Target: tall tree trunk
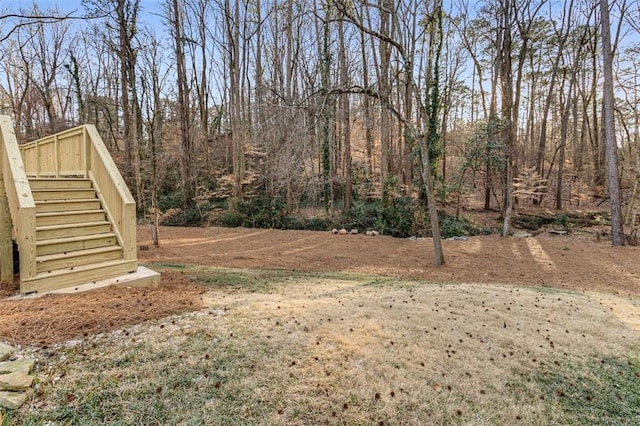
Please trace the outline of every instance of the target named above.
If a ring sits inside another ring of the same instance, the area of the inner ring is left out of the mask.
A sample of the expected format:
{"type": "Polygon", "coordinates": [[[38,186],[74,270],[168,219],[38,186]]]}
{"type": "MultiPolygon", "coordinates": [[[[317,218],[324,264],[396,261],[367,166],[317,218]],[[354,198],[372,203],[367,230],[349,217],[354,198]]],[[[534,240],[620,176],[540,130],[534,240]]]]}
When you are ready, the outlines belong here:
{"type": "Polygon", "coordinates": [[[434,264],[438,266],[443,265],[445,261],[442,248],[436,197],[434,191],[430,153],[431,147],[437,143],[439,138],[439,118],[441,103],[441,98],[439,90],[440,80],[440,59],[443,46],[443,31],[442,22],[443,16],[442,1],[437,1],[433,10],[434,21],[429,24],[429,33],[430,37],[427,70],[426,75],[427,86],[425,99],[427,114],[425,126],[426,130],[425,136],[421,137],[421,152],[422,164],[421,170],[430,218],[434,252],[434,264]]]}
{"type": "Polygon", "coordinates": [[[616,246],[620,246],[625,243],[621,213],[621,207],[617,153],[617,147],[615,133],[613,74],[613,54],[611,46],[611,31],[609,15],[609,5],[608,0],[600,0],[602,32],[603,64],[604,83],[603,90],[603,128],[604,142],[606,147],[607,171],[611,216],[612,245],[616,246]]]}
{"type": "Polygon", "coordinates": [[[200,129],[203,134],[203,143],[207,144],[209,130],[208,125],[209,120],[208,83],[208,64],[209,60],[207,50],[207,24],[206,13],[208,0],[200,0],[198,14],[199,12],[198,32],[199,36],[201,61],[200,82],[198,93],[199,102],[198,100],[200,125],[200,129]]]}
{"type": "MultiPolygon", "coordinates": [[[[340,104],[341,126],[342,146],[344,154],[344,158],[343,163],[345,184],[344,201],[344,211],[350,211],[352,203],[352,173],[351,144],[350,109],[349,95],[345,93],[341,95],[340,104]]],[[[339,48],[339,58],[340,78],[342,89],[347,88],[349,84],[349,73],[346,54],[344,19],[338,20],[339,48]]]]}
{"type": "Polygon", "coordinates": [[[159,185],[160,187],[158,168],[158,161],[162,138],[163,122],[161,110],[162,101],[160,84],[159,71],[154,69],[151,76],[152,82],[153,111],[149,107],[146,114],[151,117],[151,130],[150,134],[152,178],[151,185],[151,204],[153,227],[152,238],[155,248],[160,246],[159,224],[160,218],[159,199],[159,185]]]}
{"type": "MultiPolygon", "coordinates": [[[[388,42],[383,40],[379,40],[380,69],[379,88],[381,97],[383,101],[381,106],[380,119],[380,145],[381,154],[380,175],[381,185],[381,199],[385,205],[389,202],[387,190],[387,182],[390,172],[391,121],[390,113],[388,107],[391,100],[390,72],[391,50],[388,42]]],[[[393,0],[379,0],[380,16],[380,34],[384,37],[390,37],[390,11],[393,7],[393,0]]]]}
{"type": "MultiPolygon", "coordinates": [[[[409,2],[405,10],[411,17],[406,25],[407,31],[406,40],[407,57],[408,63],[404,65],[405,80],[402,85],[398,90],[403,90],[401,104],[404,110],[403,114],[408,120],[413,116],[414,96],[413,90],[414,82],[414,71],[415,65],[418,24],[418,12],[419,2],[409,2]]],[[[415,140],[407,124],[400,123],[400,127],[402,132],[402,144],[400,156],[401,160],[400,167],[403,185],[408,189],[408,193],[410,193],[413,179],[413,172],[414,164],[413,153],[415,145],[415,140]]]]}
{"type": "Polygon", "coordinates": [[[510,231],[513,206],[513,169],[514,141],[513,100],[512,59],[511,60],[512,44],[512,35],[511,30],[513,15],[511,0],[502,0],[502,19],[499,51],[500,65],[499,73],[500,77],[502,97],[501,102],[502,115],[505,122],[501,133],[506,155],[505,170],[504,195],[504,219],[502,233],[503,236],[508,236],[510,231]]]}
{"type": "Polygon", "coordinates": [[[265,101],[266,103],[263,63],[263,30],[262,19],[261,0],[256,0],[256,10],[255,8],[257,26],[256,33],[255,62],[255,103],[256,109],[253,140],[259,141],[259,145],[264,153],[265,158],[262,172],[265,185],[264,192],[268,199],[272,198],[274,194],[273,187],[272,153],[270,151],[270,138],[265,135],[266,131],[266,124],[265,101]],[[260,133],[263,137],[257,137],[260,133]]]}
{"type": "Polygon", "coordinates": [[[559,67],[564,53],[564,47],[567,39],[570,33],[571,27],[570,23],[573,7],[573,0],[572,0],[565,6],[565,12],[563,16],[563,27],[564,33],[559,35],[558,48],[551,70],[551,76],[548,91],[543,110],[540,128],[540,134],[538,148],[536,156],[536,171],[540,177],[544,177],[544,162],[546,150],[547,129],[548,117],[552,102],[555,97],[556,93],[555,87],[559,71],[559,67]]]}
{"type": "MultiPolygon", "coordinates": [[[[370,176],[373,172],[374,168],[373,161],[373,140],[372,129],[373,127],[370,97],[365,95],[363,101],[364,125],[366,153],[367,175],[370,176]]],[[[363,68],[362,70],[363,74],[363,85],[366,90],[370,88],[368,59],[366,46],[365,33],[364,31],[360,31],[361,53],[363,68]]]]}
{"type": "Polygon", "coordinates": [[[176,63],[178,94],[178,103],[180,128],[181,168],[183,196],[182,204],[185,209],[194,206],[195,192],[191,170],[192,164],[192,160],[191,137],[189,131],[189,105],[189,88],[187,80],[182,28],[183,24],[183,17],[179,0],[173,0],[173,14],[172,21],[174,36],[176,63]]]}
{"type": "Polygon", "coordinates": [[[496,57],[491,67],[491,87],[488,114],[487,120],[491,130],[486,142],[485,155],[485,173],[484,210],[490,210],[491,198],[493,187],[492,177],[493,171],[492,163],[491,159],[493,154],[492,152],[495,141],[493,138],[494,130],[492,129],[497,120],[497,94],[498,78],[500,74],[500,61],[498,57],[498,53],[496,50],[496,57]]]}
{"type": "Polygon", "coordinates": [[[131,109],[130,146],[133,156],[133,169],[134,185],[137,204],[136,204],[139,214],[143,211],[144,202],[143,197],[140,161],[139,137],[142,133],[141,127],[142,123],[140,107],[138,96],[138,91],[136,82],[135,53],[132,53],[132,58],[129,62],[129,75],[131,94],[131,109]]]}
{"type": "Polygon", "coordinates": [[[322,24],[323,31],[322,40],[321,63],[321,84],[323,96],[323,100],[321,114],[321,133],[321,161],[324,201],[327,212],[333,213],[333,195],[331,177],[331,149],[332,145],[331,116],[330,81],[331,58],[330,47],[330,10],[328,6],[325,7],[325,18],[322,24]]]}
{"type": "Polygon", "coordinates": [[[130,55],[131,49],[130,25],[132,25],[127,12],[130,11],[131,5],[127,0],[117,0],[116,7],[116,11],[118,26],[118,42],[119,40],[118,55],[120,64],[120,83],[122,100],[121,104],[122,108],[123,124],[124,149],[125,153],[124,176],[130,187],[132,183],[135,183],[133,170],[134,164],[133,156],[134,146],[133,139],[135,136],[135,127],[132,122],[133,116],[131,110],[130,89],[130,63],[131,59],[130,55]]]}
{"type": "Polygon", "coordinates": [[[592,65],[591,88],[590,100],[591,102],[591,113],[592,127],[590,130],[592,150],[592,157],[594,172],[594,183],[597,192],[604,191],[604,187],[606,182],[605,171],[605,145],[601,137],[601,129],[599,124],[598,111],[598,87],[599,83],[598,72],[598,59],[597,54],[598,50],[596,46],[597,42],[597,30],[592,35],[592,65]]]}
{"type": "Polygon", "coordinates": [[[230,83],[229,112],[231,124],[232,154],[233,192],[234,197],[241,197],[243,193],[242,183],[244,179],[245,166],[244,157],[244,144],[242,114],[241,80],[240,35],[240,23],[239,2],[234,2],[233,11],[229,0],[225,0],[225,18],[227,50],[229,57],[229,69],[230,83]]]}
{"type": "Polygon", "coordinates": [[[564,173],[565,151],[567,140],[569,116],[570,116],[573,97],[573,90],[575,81],[575,77],[570,75],[569,87],[564,101],[565,103],[561,111],[560,140],[556,189],[556,209],[561,211],[563,207],[562,202],[563,183],[564,173]]]}

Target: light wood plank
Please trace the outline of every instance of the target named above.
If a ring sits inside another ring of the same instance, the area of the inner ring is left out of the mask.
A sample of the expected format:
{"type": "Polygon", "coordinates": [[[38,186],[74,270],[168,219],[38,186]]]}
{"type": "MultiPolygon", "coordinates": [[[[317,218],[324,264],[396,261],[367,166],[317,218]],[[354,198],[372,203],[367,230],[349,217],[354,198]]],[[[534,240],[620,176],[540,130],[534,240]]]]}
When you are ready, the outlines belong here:
{"type": "Polygon", "coordinates": [[[101,208],[100,201],[96,198],[91,199],[83,199],[61,200],[48,200],[36,201],[36,214],[40,213],[55,212],[90,210],[97,210],[101,208]]]}
{"type": "Polygon", "coordinates": [[[2,187],[0,198],[0,282],[5,283],[12,283],[14,274],[13,273],[13,251],[12,228],[12,223],[8,200],[4,192],[4,183],[0,180],[0,187],[2,187]]]}
{"type": "Polygon", "coordinates": [[[137,261],[125,261],[121,260],[89,265],[80,266],[71,271],[59,271],[49,274],[41,274],[33,278],[21,281],[21,293],[43,292],[102,280],[118,276],[126,273],[135,271],[137,268],[137,261]]]}
{"type": "Polygon", "coordinates": [[[49,178],[30,178],[29,180],[30,186],[32,190],[47,189],[60,189],[64,190],[73,188],[74,189],[92,189],[92,185],[90,179],[84,179],[62,178],[57,179],[49,178]]]}
{"type": "Polygon", "coordinates": [[[32,278],[35,274],[35,205],[24,167],[21,153],[10,118],[6,116],[0,116],[0,169],[3,181],[12,185],[4,185],[6,193],[17,243],[21,254],[20,261],[21,277],[32,278]]]}
{"type": "Polygon", "coordinates": [[[36,228],[36,233],[38,240],[44,240],[58,238],[70,237],[83,235],[100,234],[111,232],[111,224],[107,221],[103,221],[99,222],[87,223],[79,225],[75,224],[66,225],[44,226],[36,228]]]}
{"type": "Polygon", "coordinates": [[[25,164],[24,168],[29,176],[41,176],[33,181],[32,202],[37,200],[37,217],[34,208],[25,219],[20,218],[19,228],[31,227],[31,234],[21,237],[19,244],[25,246],[31,267],[27,270],[28,276],[24,277],[21,291],[43,291],[47,288],[74,285],[79,277],[86,280],[100,276],[111,277],[113,272],[108,270],[110,265],[117,268],[122,264],[137,266],[135,201],[94,126],[86,125],[62,132],[25,145],[21,149],[25,164]],[[91,179],[75,179],[76,175],[91,179]]]}
{"type": "Polygon", "coordinates": [[[37,255],[40,256],[50,254],[67,252],[94,248],[112,246],[117,245],[117,240],[115,234],[111,233],[87,235],[66,238],[60,238],[41,241],[37,241],[37,255]]]}
{"type": "Polygon", "coordinates": [[[58,212],[36,213],[36,222],[37,226],[61,225],[66,224],[77,224],[102,221],[106,220],[106,218],[104,210],[88,210],[84,211],[74,211],[58,212]]]}
{"type": "Polygon", "coordinates": [[[69,188],[71,189],[59,190],[52,189],[36,190],[33,191],[33,197],[35,201],[56,200],[81,199],[86,199],[95,197],[95,191],[88,189],[79,189],[69,188]]]}
{"type": "Polygon", "coordinates": [[[69,269],[84,265],[122,259],[122,251],[120,246],[109,246],[62,253],[58,253],[41,256],[36,256],[37,268],[38,274],[54,272],[58,270],[69,269]]]}

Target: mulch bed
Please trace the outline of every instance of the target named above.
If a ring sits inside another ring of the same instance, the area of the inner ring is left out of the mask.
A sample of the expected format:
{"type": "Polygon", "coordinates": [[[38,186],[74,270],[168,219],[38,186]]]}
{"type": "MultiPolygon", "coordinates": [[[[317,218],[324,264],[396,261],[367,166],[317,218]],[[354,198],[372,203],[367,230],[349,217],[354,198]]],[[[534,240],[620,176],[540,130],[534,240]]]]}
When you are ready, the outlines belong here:
{"type": "Polygon", "coordinates": [[[49,295],[38,298],[18,300],[7,300],[8,296],[18,293],[18,286],[2,286],[0,292],[0,340],[13,344],[46,347],[53,344],[114,330],[149,320],[201,309],[202,305],[200,297],[204,290],[178,271],[163,271],[160,286],[154,289],[146,288],[123,288],[114,286],[89,292],[69,295],[49,295]]]}

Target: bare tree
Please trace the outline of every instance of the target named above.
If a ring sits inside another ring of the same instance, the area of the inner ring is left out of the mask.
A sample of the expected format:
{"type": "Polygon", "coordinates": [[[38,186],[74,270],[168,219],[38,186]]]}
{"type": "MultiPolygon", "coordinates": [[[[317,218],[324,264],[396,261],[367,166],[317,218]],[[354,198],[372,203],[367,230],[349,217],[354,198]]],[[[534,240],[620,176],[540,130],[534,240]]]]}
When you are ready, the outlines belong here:
{"type": "Polygon", "coordinates": [[[50,24],[72,19],[83,19],[83,18],[75,16],[73,12],[65,14],[61,14],[56,10],[54,10],[50,13],[43,14],[39,11],[35,13],[30,13],[22,11],[15,13],[4,13],[0,14],[0,24],[5,26],[0,26],[0,43],[3,43],[13,37],[15,33],[23,28],[35,25],[50,24]]]}
{"type": "Polygon", "coordinates": [[[138,19],[140,11],[140,0],[111,0],[105,1],[85,0],[85,5],[90,8],[92,16],[104,16],[106,27],[103,31],[103,39],[110,48],[117,56],[119,65],[120,105],[122,112],[122,123],[125,159],[124,164],[124,176],[130,186],[135,188],[135,197],[138,202],[137,207],[142,206],[142,179],[139,171],[140,167],[139,141],[142,123],[137,86],[137,36],[139,29],[138,19]],[[115,34],[115,41],[110,37],[109,30],[115,34]]]}
{"type": "MultiPolygon", "coordinates": [[[[420,144],[421,172],[430,215],[434,250],[434,262],[436,266],[444,264],[444,255],[442,250],[436,198],[434,194],[431,163],[429,156],[429,145],[438,140],[439,118],[439,105],[441,101],[439,91],[439,60],[443,45],[442,34],[442,1],[437,1],[430,12],[428,24],[428,29],[430,36],[429,62],[432,67],[426,71],[426,79],[429,83],[429,89],[424,93],[415,89],[415,83],[412,91],[417,99],[417,104],[421,106],[421,118],[425,125],[425,132],[419,132],[416,126],[412,124],[411,117],[404,117],[391,103],[389,94],[381,83],[379,92],[368,90],[359,90],[364,94],[379,99],[383,111],[387,111],[409,128],[420,144]]],[[[400,59],[401,63],[405,67],[413,62],[407,56],[407,52],[401,44],[392,37],[386,26],[381,24],[380,30],[367,27],[364,23],[351,13],[344,2],[336,2],[336,5],[342,14],[361,31],[365,32],[386,45],[388,49],[394,49],[400,59]]],[[[387,52],[381,51],[381,57],[384,58],[387,52]]],[[[381,11],[381,23],[385,12],[381,11]]]]}
{"type": "Polygon", "coordinates": [[[225,43],[228,57],[229,73],[229,114],[231,126],[232,152],[232,159],[234,182],[234,196],[239,197],[243,195],[242,184],[244,179],[245,171],[245,164],[244,147],[245,141],[243,123],[243,106],[241,86],[242,82],[241,34],[240,23],[240,5],[237,1],[232,5],[229,0],[225,0],[224,5],[224,17],[226,36],[225,43]]]}
{"type": "Polygon", "coordinates": [[[166,83],[169,68],[165,62],[158,36],[154,32],[150,31],[145,34],[148,42],[142,51],[141,60],[141,82],[143,98],[144,115],[146,119],[144,123],[149,140],[150,154],[149,158],[151,175],[150,189],[151,193],[150,200],[151,206],[150,211],[152,218],[152,241],[157,248],[160,244],[159,223],[160,218],[159,197],[159,190],[161,179],[165,174],[162,170],[162,161],[164,120],[163,101],[161,95],[163,87],[166,83]]]}
{"type": "MultiPolygon", "coordinates": [[[[340,101],[339,115],[340,119],[340,131],[344,156],[343,164],[345,185],[344,194],[344,210],[349,211],[352,205],[352,175],[351,144],[351,125],[350,102],[348,93],[341,96],[340,101]]],[[[339,52],[338,58],[341,88],[350,86],[349,72],[347,60],[347,46],[345,40],[345,27],[343,19],[338,19],[339,52]]]]}
{"type": "Polygon", "coordinates": [[[617,153],[617,148],[615,130],[613,74],[613,55],[611,43],[611,28],[609,16],[609,5],[608,0],[600,0],[600,5],[602,32],[603,66],[604,81],[603,92],[603,132],[606,149],[607,165],[607,171],[611,216],[612,244],[615,246],[622,246],[625,242],[621,212],[621,207],[617,153]]]}
{"type": "Polygon", "coordinates": [[[378,38],[380,63],[380,71],[378,84],[381,97],[387,101],[381,106],[380,117],[380,168],[381,196],[384,204],[388,204],[389,198],[387,192],[387,181],[390,176],[391,162],[390,152],[391,146],[391,117],[388,108],[391,97],[390,69],[391,65],[391,47],[389,42],[391,38],[391,21],[394,10],[394,4],[393,0],[378,0],[378,7],[380,16],[379,21],[380,26],[379,31],[380,37],[378,38]]]}
{"type": "Polygon", "coordinates": [[[178,90],[178,104],[180,147],[181,152],[180,159],[181,166],[182,188],[183,193],[182,202],[184,208],[189,208],[194,205],[195,189],[192,173],[192,138],[189,130],[190,118],[190,90],[187,78],[184,47],[183,27],[184,23],[184,4],[179,0],[172,0],[167,3],[167,14],[171,27],[176,68],[176,82],[178,90]]]}

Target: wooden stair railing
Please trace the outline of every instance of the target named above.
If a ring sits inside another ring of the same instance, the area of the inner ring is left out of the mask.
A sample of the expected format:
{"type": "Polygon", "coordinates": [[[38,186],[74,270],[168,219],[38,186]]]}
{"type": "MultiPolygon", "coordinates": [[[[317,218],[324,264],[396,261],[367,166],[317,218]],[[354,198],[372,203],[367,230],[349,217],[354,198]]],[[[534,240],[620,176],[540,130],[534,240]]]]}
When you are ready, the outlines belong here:
{"type": "MultiPolygon", "coordinates": [[[[24,293],[54,290],[116,277],[137,270],[135,202],[107,149],[94,126],[84,125],[22,145],[18,145],[9,117],[0,116],[1,138],[0,165],[0,279],[4,282],[12,281],[14,268],[8,266],[10,256],[4,256],[11,248],[12,232],[20,253],[20,291],[24,293]]],[[[151,280],[144,278],[145,282],[157,285],[157,278],[151,280]]]]}
{"type": "Polygon", "coordinates": [[[25,172],[28,177],[38,178],[45,177],[81,177],[90,179],[112,224],[119,243],[123,248],[124,260],[136,260],[136,210],[135,201],[94,125],[84,125],[19,146],[25,163],[25,172]]]}
{"type": "Polygon", "coordinates": [[[1,136],[0,161],[1,176],[0,191],[0,245],[2,249],[0,256],[0,274],[3,282],[9,282],[13,281],[12,233],[14,233],[17,245],[24,254],[20,256],[20,264],[21,278],[32,278],[36,276],[36,228],[35,224],[36,210],[35,204],[24,168],[19,147],[10,118],[6,116],[0,116],[0,132],[1,136]]]}

